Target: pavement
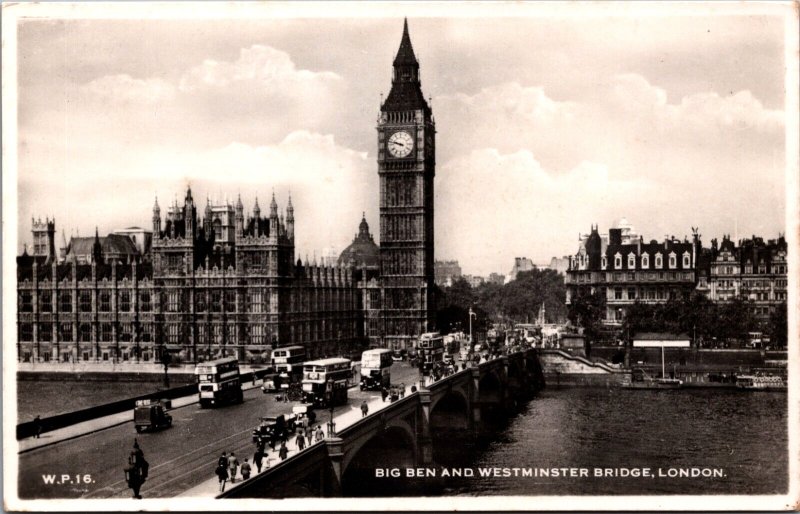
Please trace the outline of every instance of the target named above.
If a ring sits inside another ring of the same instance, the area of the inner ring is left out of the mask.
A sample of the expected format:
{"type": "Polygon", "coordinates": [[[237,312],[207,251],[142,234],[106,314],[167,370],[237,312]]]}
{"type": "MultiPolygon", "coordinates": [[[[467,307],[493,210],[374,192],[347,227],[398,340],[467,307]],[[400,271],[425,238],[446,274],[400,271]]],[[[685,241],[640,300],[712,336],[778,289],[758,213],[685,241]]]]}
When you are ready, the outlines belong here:
{"type": "MultiPolygon", "coordinates": [[[[217,477],[212,475],[209,479],[178,495],[178,497],[214,498],[221,493],[220,483],[217,477]]],[[[336,429],[341,430],[350,426],[362,418],[361,403],[357,405],[351,405],[349,410],[334,417],[336,429]]],[[[280,461],[277,449],[273,451],[267,446],[265,459],[262,463],[261,474],[280,461]]],[[[378,397],[367,402],[369,416],[391,405],[389,401],[384,402],[378,397]]],[[[287,460],[310,448],[309,445],[303,450],[298,450],[294,436],[287,441],[288,455],[287,460]]],[[[225,483],[225,490],[238,484],[243,480],[239,471],[237,470],[236,480],[233,484],[225,483]]],[[[251,461],[251,480],[260,474],[251,461]]],[[[327,430],[327,422],[323,415],[320,421],[323,431],[327,430]]],[[[411,386],[407,385],[405,394],[410,395],[411,386]]],[[[314,445],[322,443],[314,443],[314,445]]]]}
{"type": "MultiPolygon", "coordinates": [[[[134,421],[132,409],[123,412],[90,420],[43,433],[40,438],[28,438],[18,441],[20,454],[40,448],[83,436],[102,430],[134,421]]],[[[172,399],[172,410],[198,403],[198,397],[195,393],[188,396],[172,399]]],[[[261,386],[262,380],[258,380],[254,383],[250,381],[242,383],[242,389],[246,390],[261,386]]]]}

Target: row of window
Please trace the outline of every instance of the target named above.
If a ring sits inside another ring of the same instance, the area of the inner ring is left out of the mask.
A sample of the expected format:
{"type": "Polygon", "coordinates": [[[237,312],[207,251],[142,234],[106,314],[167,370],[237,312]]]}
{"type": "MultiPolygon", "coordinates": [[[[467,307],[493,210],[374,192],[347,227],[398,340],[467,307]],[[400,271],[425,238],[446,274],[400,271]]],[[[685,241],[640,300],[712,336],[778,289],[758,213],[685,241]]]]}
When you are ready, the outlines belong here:
{"type": "MultiPolygon", "coordinates": [[[[200,345],[211,343],[216,344],[236,344],[239,339],[250,344],[275,344],[278,340],[277,327],[269,327],[262,324],[244,325],[215,323],[208,325],[196,325],[196,342],[200,345]]],[[[355,336],[353,321],[333,319],[334,320],[317,320],[289,325],[292,341],[313,341],[321,339],[346,338],[355,336]]],[[[55,324],[57,333],[53,334],[54,324],[41,322],[38,326],[38,342],[53,342],[57,336],[59,342],[69,343],[75,341],[77,328],[77,342],[88,343],[93,341],[91,323],[65,323],[55,324]]],[[[169,344],[188,344],[190,324],[165,324],[164,331],[165,342],[169,344]]],[[[131,342],[135,341],[134,328],[131,324],[117,324],[117,340],[121,342],[131,342]]],[[[100,323],[97,327],[97,340],[101,342],[110,342],[114,340],[113,323],[100,323]]],[[[34,341],[34,323],[19,323],[18,339],[21,343],[34,341]]],[[[154,327],[153,323],[142,323],[139,327],[139,342],[153,342],[154,327]]]]}
{"type": "MultiPolygon", "coordinates": [[[[78,342],[92,342],[92,323],[81,323],[75,324],[67,322],[55,325],[56,335],[53,330],[54,324],[42,323],[38,324],[38,340],[44,342],[56,341],[53,337],[57,336],[59,342],[74,342],[76,337],[78,342]]],[[[117,339],[122,342],[134,342],[134,327],[130,324],[117,324],[117,339]]],[[[113,323],[100,323],[97,329],[98,341],[113,341],[113,323]]],[[[33,323],[19,323],[18,341],[33,341],[33,323]]],[[[139,327],[140,334],[139,341],[144,342],[153,342],[153,323],[141,323],[139,327]]]]}
{"type": "MultiPolygon", "coordinates": [[[[134,349],[120,348],[120,360],[124,361],[137,360],[137,352],[139,356],[138,359],[145,362],[151,361],[151,352],[146,350],[132,348],[134,349]]],[[[44,362],[48,362],[59,357],[59,362],[73,362],[73,355],[71,351],[61,352],[60,356],[53,355],[50,351],[43,351],[39,353],[39,359],[44,362]]],[[[103,349],[98,355],[99,360],[106,361],[115,360],[116,353],[114,348],[103,349]]],[[[94,360],[94,349],[81,352],[79,360],[86,361],[94,360]]],[[[20,356],[22,362],[30,362],[34,360],[32,352],[28,351],[23,351],[20,356]]]]}
{"type": "MultiPolygon", "coordinates": [[[[73,312],[73,291],[59,291],[57,295],[58,306],[59,312],[73,312]]],[[[77,296],[78,312],[92,312],[92,291],[79,291],[77,296]]],[[[112,292],[102,291],[97,293],[97,302],[98,312],[112,312],[112,292]]],[[[21,290],[18,296],[20,312],[33,312],[33,292],[26,290],[21,290]]],[[[128,291],[120,291],[118,299],[118,312],[130,312],[132,308],[132,293],[128,291]]],[[[44,292],[39,295],[39,312],[54,312],[53,294],[49,292],[44,292]]],[[[139,311],[144,312],[150,312],[152,308],[151,292],[139,292],[139,311]]]]}
{"type": "Polygon", "coordinates": [[[692,272],[650,272],[646,273],[642,272],[617,272],[613,273],[580,274],[574,275],[576,282],[585,282],[587,283],[595,281],[600,282],[612,282],[639,281],[648,280],[652,281],[661,280],[659,281],[667,280],[671,281],[678,280],[692,280],[692,272]]]}

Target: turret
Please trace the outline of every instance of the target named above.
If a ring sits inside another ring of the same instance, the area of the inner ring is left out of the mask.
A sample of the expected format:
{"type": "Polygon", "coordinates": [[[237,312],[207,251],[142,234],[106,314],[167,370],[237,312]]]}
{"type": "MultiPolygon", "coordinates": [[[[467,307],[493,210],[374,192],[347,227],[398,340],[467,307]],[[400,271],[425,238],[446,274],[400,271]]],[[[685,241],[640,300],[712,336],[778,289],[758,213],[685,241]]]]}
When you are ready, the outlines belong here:
{"type": "Polygon", "coordinates": [[[153,225],[153,238],[156,239],[160,237],[161,227],[161,213],[159,205],[156,196],[155,201],[153,208],[153,215],[152,219],[153,225]]]}
{"type": "Polygon", "coordinates": [[[184,201],[184,214],[185,232],[184,237],[191,240],[194,240],[196,233],[195,209],[192,195],[190,187],[187,187],[187,192],[184,201]]]}
{"type": "Polygon", "coordinates": [[[235,208],[235,225],[236,237],[241,237],[243,234],[244,226],[244,222],[243,205],[241,200],[241,196],[239,194],[235,208]]]}
{"type": "Polygon", "coordinates": [[[290,240],[294,240],[294,210],[291,199],[291,193],[288,198],[288,202],[286,210],[286,221],[287,235],[290,240]]]}
{"type": "Polygon", "coordinates": [[[209,238],[213,227],[213,217],[212,210],[210,202],[210,199],[207,195],[207,201],[205,209],[204,216],[203,225],[206,238],[209,238]]]}
{"type": "Polygon", "coordinates": [[[95,239],[92,248],[92,263],[101,264],[103,261],[102,245],[99,238],[99,233],[97,227],[96,228],[95,239]]]}
{"type": "Polygon", "coordinates": [[[273,219],[277,221],[278,217],[278,212],[277,203],[275,197],[274,191],[273,190],[270,206],[270,219],[273,220],[273,219]]]}
{"type": "Polygon", "coordinates": [[[258,199],[256,196],[255,200],[255,204],[253,210],[253,215],[256,220],[260,219],[261,211],[258,203],[258,199]]]}

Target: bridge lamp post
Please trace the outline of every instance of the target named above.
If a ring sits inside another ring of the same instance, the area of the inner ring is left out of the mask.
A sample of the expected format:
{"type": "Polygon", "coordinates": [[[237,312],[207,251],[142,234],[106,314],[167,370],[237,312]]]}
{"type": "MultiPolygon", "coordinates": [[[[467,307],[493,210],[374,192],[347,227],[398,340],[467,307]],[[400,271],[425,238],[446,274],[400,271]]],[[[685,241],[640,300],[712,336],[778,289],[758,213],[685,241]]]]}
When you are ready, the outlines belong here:
{"type": "Polygon", "coordinates": [[[326,397],[330,411],[330,418],[328,424],[328,437],[332,439],[335,435],[335,424],[333,416],[334,416],[334,406],[333,397],[334,399],[333,391],[334,381],[331,379],[329,379],[326,384],[326,397]]]}
{"type": "Polygon", "coordinates": [[[472,307],[470,307],[469,312],[469,331],[470,349],[470,353],[474,350],[474,346],[472,326],[472,321],[473,317],[477,318],[477,314],[473,311],[472,307]]]}

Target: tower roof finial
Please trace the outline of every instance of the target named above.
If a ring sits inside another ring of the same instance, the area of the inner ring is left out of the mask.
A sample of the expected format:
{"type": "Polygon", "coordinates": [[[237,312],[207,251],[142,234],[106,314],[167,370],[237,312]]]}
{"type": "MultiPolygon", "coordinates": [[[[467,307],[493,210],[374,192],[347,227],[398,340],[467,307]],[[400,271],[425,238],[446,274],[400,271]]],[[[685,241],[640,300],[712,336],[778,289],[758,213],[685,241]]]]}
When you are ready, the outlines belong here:
{"type": "Polygon", "coordinates": [[[407,18],[404,18],[404,24],[403,33],[399,49],[394,61],[394,65],[413,64],[419,64],[415,56],[410,39],[408,27],[407,18]]]}

